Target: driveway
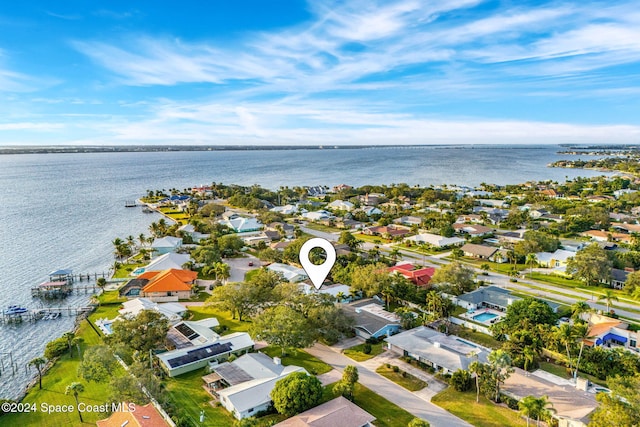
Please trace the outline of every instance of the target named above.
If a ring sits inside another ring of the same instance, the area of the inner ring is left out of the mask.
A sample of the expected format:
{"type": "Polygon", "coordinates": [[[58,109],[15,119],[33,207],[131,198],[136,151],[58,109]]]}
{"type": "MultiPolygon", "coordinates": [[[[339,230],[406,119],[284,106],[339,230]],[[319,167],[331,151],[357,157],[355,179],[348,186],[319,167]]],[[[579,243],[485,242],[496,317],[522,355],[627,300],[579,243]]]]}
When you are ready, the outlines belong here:
{"type": "Polygon", "coordinates": [[[230,271],[230,275],[229,282],[240,282],[244,281],[245,275],[248,271],[257,269],[261,267],[261,261],[257,258],[251,255],[247,255],[240,258],[233,258],[223,259],[223,261],[231,267],[230,271]],[[249,266],[250,261],[254,266],[249,266]]]}
{"type": "Polygon", "coordinates": [[[327,363],[340,372],[348,365],[354,365],[358,367],[359,375],[359,382],[378,394],[419,418],[427,420],[433,427],[468,427],[472,425],[448,412],[376,373],[366,366],[349,358],[327,346],[318,343],[312,347],[305,350],[309,353],[327,363]]]}

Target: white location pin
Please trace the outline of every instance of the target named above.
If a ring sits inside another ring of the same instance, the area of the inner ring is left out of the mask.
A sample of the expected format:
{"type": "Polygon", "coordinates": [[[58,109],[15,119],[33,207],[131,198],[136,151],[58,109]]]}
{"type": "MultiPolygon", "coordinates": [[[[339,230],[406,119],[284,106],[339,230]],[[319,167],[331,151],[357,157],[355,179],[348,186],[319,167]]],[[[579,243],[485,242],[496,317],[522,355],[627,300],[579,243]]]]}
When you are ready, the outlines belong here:
{"type": "Polygon", "coordinates": [[[320,289],[323,283],[334,264],[336,260],[336,252],[334,247],[328,240],[321,238],[312,238],[304,243],[299,252],[299,258],[303,267],[316,289],[320,289]],[[316,265],[311,262],[309,258],[309,254],[312,249],[318,247],[324,249],[326,253],[326,259],[324,263],[319,265],[316,265]]]}

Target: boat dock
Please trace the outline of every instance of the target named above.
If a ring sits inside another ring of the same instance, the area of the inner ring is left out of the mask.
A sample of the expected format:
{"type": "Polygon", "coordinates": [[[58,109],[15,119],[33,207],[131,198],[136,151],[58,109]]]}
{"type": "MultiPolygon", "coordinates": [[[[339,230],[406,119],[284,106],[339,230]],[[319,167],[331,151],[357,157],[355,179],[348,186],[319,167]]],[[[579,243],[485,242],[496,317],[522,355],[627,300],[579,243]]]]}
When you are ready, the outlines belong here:
{"type": "Polygon", "coordinates": [[[72,316],[76,317],[82,315],[92,312],[95,308],[95,306],[78,307],[66,306],[68,307],[50,307],[34,309],[30,309],[23,313],[7,313],[8,310],[2,310],[2,314],[0,318],[0,323],[5,323],[9,324],[13,323],[32,322],[40,320],[53,320],[64,316],[68,317],[72,316]]]}
{"type": "Polygon", "coordinates": [[[49,273],[49,281],[41,284],[30,289],[32,297],[40,297],[48,299],[63,298],[74,293],[96,293],[100,287],[96,285],[99,278],[108,278],[111,274],[106,272],[98,273],[93,273],[75,274],[70,270],[57,270],[49,273]],[[79,286],[73,282],[93,282],[83,286],[79,286]]]}

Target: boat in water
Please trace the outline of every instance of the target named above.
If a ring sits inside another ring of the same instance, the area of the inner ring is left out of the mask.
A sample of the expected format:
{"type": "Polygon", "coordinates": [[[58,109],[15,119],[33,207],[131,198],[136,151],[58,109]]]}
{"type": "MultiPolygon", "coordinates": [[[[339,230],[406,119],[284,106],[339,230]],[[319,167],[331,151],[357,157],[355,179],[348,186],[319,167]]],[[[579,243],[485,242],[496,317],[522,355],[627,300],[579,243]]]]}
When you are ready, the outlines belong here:
{"type": "Polygon", "coordinates": [[[16,305],[12,305],[2,312],[6,315],[18,315],[26,313],[30,310],[27,309],[16,305]]]}

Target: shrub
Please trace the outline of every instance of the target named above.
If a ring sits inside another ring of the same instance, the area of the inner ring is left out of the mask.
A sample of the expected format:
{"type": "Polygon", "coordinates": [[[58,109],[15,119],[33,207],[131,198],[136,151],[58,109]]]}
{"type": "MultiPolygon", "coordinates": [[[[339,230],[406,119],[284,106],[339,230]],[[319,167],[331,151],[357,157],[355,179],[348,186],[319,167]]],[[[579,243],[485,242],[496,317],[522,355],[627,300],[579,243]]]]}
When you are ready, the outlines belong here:
{"type": "Polygon", "coordinates": [[[392,368],[393,372],[398,373],[400,369],[399,368],[399,367],[394,365],[392,368]]]}
{"type": "Polygon", "coordinates": [[[365,343],[363,347],[363,353],[366,354],[370,354],[372,352],[372,348],[371,344],[367,343],[365,343]]]}
{"type": "Polygon", "coordinates": [[[402,374],[401,374],[403,378],[406,378],[408,374],[406,373],[408,372],[402,371],[402,374]]]}
{"type": "Polygon", "coordinates": [[[453,373],[450,379],[450,383],[456,391],[464,392],[470,389],[472,384],[472,380],[470,372],[466,370],[459,369],[453,373]]]}
{"type": "Polygon", "coordinates": [[[60,356],[69,350],[68,342],[67,342],[66,338],[61,337],[47,343],[44,353],[45,358],[50,360],[60,356]]]}
{"type": "Polygon", "coordinates": [[[390,363],[386,363],[386,367],[389,368],[391,368],[391,364],[390,363]]]}

